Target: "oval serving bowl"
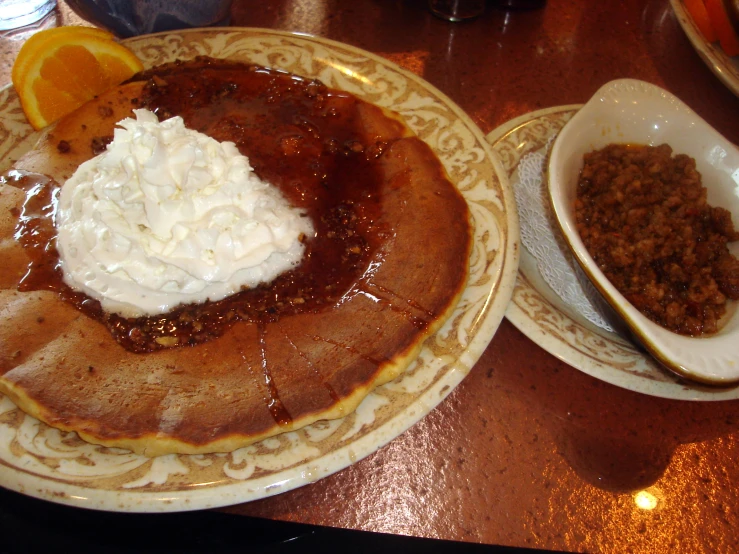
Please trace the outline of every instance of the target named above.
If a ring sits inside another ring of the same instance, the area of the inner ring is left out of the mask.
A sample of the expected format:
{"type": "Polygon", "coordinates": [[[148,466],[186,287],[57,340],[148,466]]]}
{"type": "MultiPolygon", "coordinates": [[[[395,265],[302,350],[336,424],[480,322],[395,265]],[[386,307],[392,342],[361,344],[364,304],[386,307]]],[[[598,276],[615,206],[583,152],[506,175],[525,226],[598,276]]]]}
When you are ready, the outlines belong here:
{"type": "MultiPolygon", "coordinates": [[[[708,204],[725,208],[731,212],[735,227],[739,229],[739,149],[722,136],[675,96],[652,84],[632,79],[622,79],[605,84],[561,131],[552,148],[548,169],[549,193],[553,210],[566,242],[583,270],[610,305],[624,321],[637,340],[664,366],[686,378],[708,384],[725,385],[739,381],[739,311],[728,307],[726,319],[717,333],[696,338],[680,335],[667,330],[645,317],[619,293],[597,266],[585,247],[576,229],[574,207],[578,177],[582,167],[584,154],[612,143],[626,143],[651,145],[670,144],[675,154],[682,153],[693,157],[708,193],[708,204]]],[[[729,248],[736,257],[739,252],[739,244],[733,243],[729,248]]]]}

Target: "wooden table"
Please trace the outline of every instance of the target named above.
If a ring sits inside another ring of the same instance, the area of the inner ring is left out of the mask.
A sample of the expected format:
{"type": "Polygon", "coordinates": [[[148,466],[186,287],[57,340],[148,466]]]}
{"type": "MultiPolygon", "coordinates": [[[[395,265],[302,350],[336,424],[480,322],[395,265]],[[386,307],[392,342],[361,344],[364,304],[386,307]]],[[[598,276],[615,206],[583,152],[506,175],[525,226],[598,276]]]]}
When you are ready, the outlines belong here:
{"type": "MultiPolygon", "coordinates": [[[[494,544],[594,552],[730,552],[739,550],[739,401],[700,403],[659,399],[617,388],[581,373],[542,350],[505,320],[479,362],[461,385],[427,417],[385,447],[347,469],[311,485],[277,496],[224,509],[230,513],[337,527],[494,544]]],[[[231,24],[309,33],[341,41],[377,53],[422,76],[458,103],[486,133],[515,117],[540,108],[585,102],[602,84],[614,78],[631,77],[655,83],[677,95],[729,139],[739,144],[739,100],[707,69],[680,28],[668,0],[593,2],[586,0],[551,0],[540,11],[504,12],[489,4],[481,18],[461,24],[446,23],[428,13],[422,0],[273,0],[234,0],[231,24]]],[[[15,45],[4,39],[0,83],[7,83],[15,45]]],[[[61,22],[76,22],[75,16],[62,5],[61,22]]]]}

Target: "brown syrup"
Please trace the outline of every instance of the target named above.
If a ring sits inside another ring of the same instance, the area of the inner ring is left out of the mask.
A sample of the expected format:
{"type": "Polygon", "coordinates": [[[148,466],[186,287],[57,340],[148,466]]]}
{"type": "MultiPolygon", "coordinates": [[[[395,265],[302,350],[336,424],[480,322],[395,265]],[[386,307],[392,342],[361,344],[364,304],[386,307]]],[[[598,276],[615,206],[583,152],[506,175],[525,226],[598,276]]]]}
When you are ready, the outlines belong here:
{"type": "Polygon", "coordinates": [[[372,286],[385,294],[402,301],[409,306],[416,310],[424,313],[428,318],[432,319],[436,317],[435,313],[425,308],[412,299],[401,300],[401,297],[392,291],[382,286],[377,283],[372,283],[372,286]]]}
{"type": "MultiPolygon", "coordinates": [[[[369,283],[377,290],[392,298],[390,299],[379,296],[375,293],[365,290],[360,290],[360,292],[377,303],[403,317],[410,323],[420,331],[428,329],[429,321],[413,314],[411,310],[405,308],[397,304],[393,300],[399,299],[399,297],[386,288],[379,286],[374,283],[369,283]]],[[[410,300],[403,302],[401,299],[401,304],[405,304],[422,312],[431,319],[433,319],[433,314],[422,308],[416,303],[410,300]]]]}
{"type": "MultiPolygon", "coordinates": [[[[55,244],[54,214],[59,185],[47,177],[11,172],[4,182],[25,189],[27,197],[15,236],[23,244],[32,260],[20,290],[52,290],[107,327],[117,342],[130,351],[142,353],[175,346],[195,345],[219,337],[237,321],[252,321],[263,325],[287,314],[319,311],[335,304],[366,270],[381,241],[391,231],[379,225],[381,180],[376,161],[388,145],[366,135],[357,112],[357,99],[316,82],[275,70],[203,60],[201,64],[173,65],[143,74],[140,79],[149,79],[138,105],[153,110],[161,120],[174,114],[182,116],[186,125],[220,141],[233,140],[261,178],[275,184],[294,205],[304,210],[313,223],[316,236],[307,238],[304,258],[300,266],[264,286],[246,290],[218,302],[182,306],[169,313],[152,317],[128,318],[104,312],[98,302],[64,285],[55,244]]],[[[278,398],[271,409],[277,421],[289,421],[289,414],[281,412],[278,398]]]]}
{"type": "MultiPolygon", "coordinates": [[[[289,344],[297,353],[300,357],[308,366],[311,372],[318,381],[321,381],[322,377],[319,371],[305,353],[301,350],[300,350],[287,333],[286,333],[280,328],[282,334],[289,344]]],[[[340,397],[328,381],[323,381],[324,388],[326,389],[333,403],[340,401],[340,397]]],[[[277,326],[279,329],[279,324],[277,326]]]]}
{"type": "Polygon", "coordinates": [[[59,188],[52,179],[40,175],[36,176],[24,172],[10,171],[7,177],[2,177],[2,182],[23,189],[27,195],[18,218],[15,237],[26,250],[31,259],[27,273],[19,284],[18,289],[23,291],[53,288],[53,283],[59,279],[61,270],[58,266],[58,255],[46,255],[53,246],[50,241],[56,236],[52,221],[55,214],[59,188]]]}
{"type": "Polygon", "coordinates": [[[317,335],[306,335],[308,336],[317,342],[324,342],[345,350],[358,357],[378,367],[389,361],[386,357],[380,360],[362,353],[355,347],[349,344],[344,344],[335,340],[317,335]]]}
{"type": "Polygon", "coordinates": [[[272,377],[268,364],[266,349],[266,329],[264,323],[259,323],[258,327],[259,331],[259,339],[260,355],[262,374],[267,391],[267,396],[265,399],[266,404],[274,420],[281,426],[289,425],[292,421],[292,418],[280,399],[278,390],[272,377]]]}

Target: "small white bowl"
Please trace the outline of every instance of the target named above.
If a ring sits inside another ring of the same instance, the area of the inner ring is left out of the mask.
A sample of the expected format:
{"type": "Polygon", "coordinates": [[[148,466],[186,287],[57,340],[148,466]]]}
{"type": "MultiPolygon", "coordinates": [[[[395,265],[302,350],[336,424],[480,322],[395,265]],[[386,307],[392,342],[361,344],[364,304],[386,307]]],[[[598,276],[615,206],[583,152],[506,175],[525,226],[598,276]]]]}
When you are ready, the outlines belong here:
{"type": "MultiPolygon", "coordinates": [[[[636,338],[653,356],[669,369],[689,379],[709,384],[726,385],[739,381],[739,310],[734,310],[717,334],[694,338],[670,332],[645,317],[621,295],[600,270],[586,250],[576,229],[574,207],[578,177],[583,165],[583,155],[612,143],[624,143],[654,145],[668,143],[675,153],[682,153],[693,157],[708,193],[708,204],[725,208],[731,212],[735,227],[739,230],[739,149],[716,131],[679,99],[659,87],[638,80],[622,79],[605,84],[566,125],[556,139],[551,152],[548,170],[550,198],[554,213],[565,239],[581,267],[610,305],[622,318],[636,338]]],[[[731,249],[735,257],[739,252],[738,244],[732,244],[731,249]]]]}

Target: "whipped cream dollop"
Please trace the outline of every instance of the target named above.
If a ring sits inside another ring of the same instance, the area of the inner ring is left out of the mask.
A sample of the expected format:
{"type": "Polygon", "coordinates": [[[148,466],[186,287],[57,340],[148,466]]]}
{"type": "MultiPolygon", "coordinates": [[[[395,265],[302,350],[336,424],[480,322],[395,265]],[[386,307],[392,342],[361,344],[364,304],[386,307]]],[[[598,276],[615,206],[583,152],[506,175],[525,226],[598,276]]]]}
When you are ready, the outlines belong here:
{"type": "Polygon", "coordinates": [[[105,310],[129,317],[164,313],[181,304],[220,300],[240,290],[266,283],[300,263],[304,250],[301,238],[314,234],[309,217],[288,203],[277,188],[259,179],[232,142],[219,142],[203,134],[186,128],[180,116],[160,122],[154,113],[144,109],[134,110],[136,118],[121,120],[106,151],[81,165],[61,189],[56,216],[57,242],[65,283],[100,301],[105,310]]]}

